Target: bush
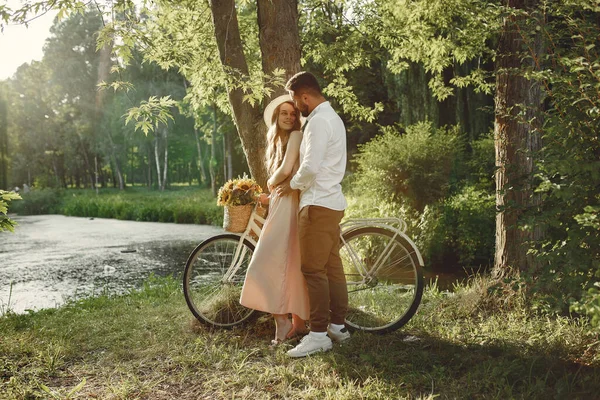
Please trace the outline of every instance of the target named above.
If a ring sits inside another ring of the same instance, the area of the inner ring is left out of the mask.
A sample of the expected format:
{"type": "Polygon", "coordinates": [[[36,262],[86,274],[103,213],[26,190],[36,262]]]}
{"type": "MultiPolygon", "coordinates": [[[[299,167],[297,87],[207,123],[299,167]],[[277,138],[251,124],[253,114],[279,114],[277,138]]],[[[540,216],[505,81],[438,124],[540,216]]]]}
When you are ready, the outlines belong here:
{"type": "Polygon", "coordinates": [[[416,241],[420,244],[424,257],[428,260],[428,264],[437,269],[446,269],[460,267],[488,266],[493,262],[495,243],[495,196],[467,185],[458,193],[435,205],[427,207],[421,215],[418,226],[419,232],[416,241]]]}
{"type": "Polygon", "coordinates": [[[422,254],[426,268],[449,271],[491,265],[493,260],[495,243],[495,200],[494,195],[467,185],[458,193],[435,204],[426,206],[423,211],[419,212],[410,206],[388,201],[381,202],[367,193],[352,193],[347,196],[348,206],[344,219],[361,218],[379,218],[394,217],[403,219],[407,225],[406,234],[412,238],[422,254]]]}
{"type": "Polygon", "coordinates": [[[495,190],[495,181],[494,176],[496,168],[495,167],[495,146],[493,136],[491,135],[486,135],[470,143],[471,149],[470,159],[467,163],[470,172],[471,180],[476,187],[487,191],[492,192],[495,190]]]}
{"type": "Polygon", "coordinates": [[[56,189],[36,189],[29,192],[21,194],[23,201],[17,202],[13,204],[11,211],[23,215],[29,215],[52,214],[60,213],[60,204],[64,196],[64,192],[56,189]]]}
{"type": "Polygon", "coordinates": [[[457,158],[463,151],[463,146],[458,137],[457,129],[433,129],[431,122],[422,122],[406,128],[406,132],[402,134],[397,127],[382,127],[382,134],[360,147],[355,159],[357,170],[354,179],[353,186],[374,196],[381,200],[404,204],[421,211],[429,204],[433,204],[445,196],[450,186],[450,177],[457,158]]]}

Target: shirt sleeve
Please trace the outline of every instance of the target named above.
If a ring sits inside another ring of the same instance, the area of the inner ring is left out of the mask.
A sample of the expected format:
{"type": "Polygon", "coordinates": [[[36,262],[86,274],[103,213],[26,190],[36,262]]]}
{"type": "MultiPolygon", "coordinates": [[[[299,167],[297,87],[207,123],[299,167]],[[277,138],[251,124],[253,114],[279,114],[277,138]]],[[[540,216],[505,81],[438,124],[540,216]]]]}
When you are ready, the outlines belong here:
{"type": "Polygon", "coordinates": [[[304,134],[305,148],[302,160],[298,170],[290,182],[290,187],[293,189],[305,190],[312,185],[315,180],[325,156],[327,148],[329,133],[329,126],[326,120],[317,117],[313,117],[304,134]]]}

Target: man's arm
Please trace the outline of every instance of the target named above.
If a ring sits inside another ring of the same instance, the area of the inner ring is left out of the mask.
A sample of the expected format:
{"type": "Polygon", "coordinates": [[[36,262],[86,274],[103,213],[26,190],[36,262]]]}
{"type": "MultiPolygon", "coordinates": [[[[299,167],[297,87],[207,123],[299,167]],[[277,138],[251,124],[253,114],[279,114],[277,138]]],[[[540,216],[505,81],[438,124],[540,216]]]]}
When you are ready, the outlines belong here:
{"type": "Polygon", "coordinates": [[[295,189],[290,188],[290,183],[291,177],[289,177],[276,186],[275,190],[276,192],[280,197],[288,195],[295,189]]]}

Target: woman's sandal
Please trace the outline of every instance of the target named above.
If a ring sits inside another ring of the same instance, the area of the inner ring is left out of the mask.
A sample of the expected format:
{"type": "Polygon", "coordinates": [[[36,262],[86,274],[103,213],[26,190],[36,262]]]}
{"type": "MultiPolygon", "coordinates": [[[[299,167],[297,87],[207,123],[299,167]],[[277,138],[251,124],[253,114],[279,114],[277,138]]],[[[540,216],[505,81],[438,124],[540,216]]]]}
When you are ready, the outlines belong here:
{"type": "Polygon", "coordinates": [[[291,333],[294,329],[292,324],[290,324],[290,328],[286,334],[283,339],[279,338],[276,337],[275,339],[271,340],[270,348],[274,348],[280,345],[286,341],[290,338],[290,331],[291,333]]]}

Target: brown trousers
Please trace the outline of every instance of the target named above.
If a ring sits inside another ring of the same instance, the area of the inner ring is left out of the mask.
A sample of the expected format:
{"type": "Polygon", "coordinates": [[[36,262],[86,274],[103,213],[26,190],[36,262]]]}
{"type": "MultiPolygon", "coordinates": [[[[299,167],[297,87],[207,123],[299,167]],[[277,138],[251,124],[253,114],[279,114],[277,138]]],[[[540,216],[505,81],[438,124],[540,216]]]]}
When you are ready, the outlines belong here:
{"type": "Polygon", "coordinates": [[[340,229],[339,224],[345,211],[337,211],[319,206],[304,206],[299,214],[299,234],[301,257],[301,268],[307,283],[310,305],[310,329],[315,332],[325,332],[329,323],[344,325],[348,305],[348,296],[343,267],[339,254],[339,241],[340,229]]]}

